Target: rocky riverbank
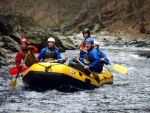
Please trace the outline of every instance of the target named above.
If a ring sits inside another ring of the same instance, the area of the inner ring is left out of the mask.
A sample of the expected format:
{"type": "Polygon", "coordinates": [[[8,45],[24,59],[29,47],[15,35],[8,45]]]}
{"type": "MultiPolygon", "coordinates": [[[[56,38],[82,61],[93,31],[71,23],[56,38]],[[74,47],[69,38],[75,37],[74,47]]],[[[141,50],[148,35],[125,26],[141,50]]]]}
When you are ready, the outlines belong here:
{"type": "MultiPolygon", "coordinates": [[[[8,59],[12,58],[11,57],[11,54],[20,50],[19,40],[23,37],[27,38],[29,40],[30,44],[37,46],[40,52],[41,49],[47,45],[46,42],[47,38],[51,36],[55,38],[56,40],[56,48],[63,52],[66,50],[72,50],[77,49],[80,43],[83,38],[82,33],[74,33],[70,36],[63,35],[60,31],[60,33],[56,32],[52,32],[51,29],[46,29],[42,27],[38,24],[38,22],[33,21],[31,18],[27,17],[23,17],[22,15],[18,14],[11,14],[7,13],[0,16],[0,61],[0,65],[8,65],[12,63],[12,61],[8,59]]],[[[95,32],[91,32],[91,37],[100,42],[100,46],[107,46],[111,45],[122,46],[127,46],[146,47],[150,47],[150,37],[142,38],[144,37],[134,37],[120,33],[112,33],[105,31],[101,31],[97,33],[95,32]]],[[[150,53],[149,50],[147,51],[139,51],[139,55],[144,56],[148,58],[150,57],[150,53]]]]}
{"type": "MultiPolygon", "coordinates": [[[[11,53],[16,52],[20,50],[20,43],[19,45],[20,38],[24,37],[28,39],[30,44],[34,45],[38,47],[39,51],[44,47],[47,45],[47,38],[50,37],[50,36],[55,38],[56,42],[56,48],[57,48],[62,52],[63,52],[67,49],[76,49],[76,48],[73,44],[73,43],[67,41],[63,41],[66,39],[64,38],[59,38],[60,35],[57,36],[57,35],[53,33],[50,29],[46,29],[39,25],[38,22],[33,21],[30,17],[24,17],[23,15],[19,14],[5,13],[7,14],[4,14],[0,15],[0,64],[2,65],[6,65],[10,64],[10,61],[5,59],[11,57],[11,53]]],[[[65,37],[64,35],[63,37],[65,37]]]]}

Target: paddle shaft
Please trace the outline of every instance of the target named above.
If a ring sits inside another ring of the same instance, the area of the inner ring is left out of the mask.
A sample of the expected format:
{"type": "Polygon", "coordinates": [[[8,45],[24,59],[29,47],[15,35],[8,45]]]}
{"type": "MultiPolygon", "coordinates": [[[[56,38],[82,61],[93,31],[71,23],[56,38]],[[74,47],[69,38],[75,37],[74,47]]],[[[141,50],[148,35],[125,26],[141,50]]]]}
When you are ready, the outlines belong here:
{"type": "Polygon", "coordinates": [[[15,78],[17,79],[19,75],[20,71],[21,73],[22,67],[23,66],[20,66],[20,70],[18,70],[18,73],[15,78]]]}
{"type": "MultiPolygon", "coordinates": [[[[9,69],[9,74],[12,76],[16,76],[18,73],[18,68],[17,67],[13,67],[9,69]]],[[[22,66],[22,71],[21,69],[20,73],[23,73],[27,68],[28,67],[22,66]]]]}
{"type": "Polygon", "coordinates": [[[103,62],[107,63],[111,65],[111,63],[106,61],[103,62]]]}
{"type": "MultiPolygon", "coordinates": [[[[85,66],[80,60],[76,59],[82,66],[85,66]]],[[[91,73],[92,73],[88,68],[86,69],[91,73]]]]}
{"type": "Polygon", "coordinates": [[[17,79],[19,75],[20,71],[21,73],[22,67],[21,65],[21,68],[18,72],[18,73],[15,78],[17,79]]]}
{"type": "MultiPolygon", "coordinates": [[[[20,70],[18,70],[18,73],[14,80],[15,81],[13,81],[8,85],[14,87],[15,87],[17,83],[17,79],[19,75],[19,73],[20,73],[22,69],[23,63],[22,64],[20,67],[20,70]]],[[[24,64],[28,56],[28,53],[24,60],[24,64]]]]}
{"type": "Polygon", "coordinates": [[[56,59],[58,60],[48,61],[49,63],[54,62],[61,61],[62,60],[66,60],[64,59],[56,59]]]}
{"type": "Polygon", "coordinates": [[[13,81],[10,82],[9,86],[14,87],[15,87],[17,83],[17,79],[19,75],[19,72],[20,74],[22,67],[18,72],[18,73],[13,81]]]}
{"type": "MultiPolygon", "coordinates": [[[[89,76],[93,77],[94,77],[95,81],[96,80],[99,84],[100,82],[98,75],[96,73],[92,72],[87,68],[86,69],[92,74],[89,76]],[[92,75],[93,76],[91,76],[91,75],[92,75]]],[[[85,66],[80,60],[76,59],[82,66],[85,66]]]]}
{"type": "Polygon", "coordinates": [[[122,74],[126,74],[128,71],[129,70],[125,67],[121,65],[117,64],[112,64],[108,62],[104,61],[109,64],[113,67],[113,69],[122,74]]]}

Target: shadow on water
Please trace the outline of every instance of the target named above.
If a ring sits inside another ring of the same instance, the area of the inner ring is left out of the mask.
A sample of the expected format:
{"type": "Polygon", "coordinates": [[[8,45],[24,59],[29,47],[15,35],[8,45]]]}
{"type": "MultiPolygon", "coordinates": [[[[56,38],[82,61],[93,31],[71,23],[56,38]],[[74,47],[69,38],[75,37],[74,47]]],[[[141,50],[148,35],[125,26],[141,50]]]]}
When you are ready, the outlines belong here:
{"type": "Polygon", "coordinates": [[[70,93],[79,92],[77,91],[82,91],[85,89],[80,89],[69,85],[65,86],[67,85],[63,85],[63,86],[51,88],[35,87],[27,87],[29,86],[24,87],[23,86],[24,90],[32,91],[41,92],[45,92],[49,90],[56,90],[60,92],[70,93]]]}

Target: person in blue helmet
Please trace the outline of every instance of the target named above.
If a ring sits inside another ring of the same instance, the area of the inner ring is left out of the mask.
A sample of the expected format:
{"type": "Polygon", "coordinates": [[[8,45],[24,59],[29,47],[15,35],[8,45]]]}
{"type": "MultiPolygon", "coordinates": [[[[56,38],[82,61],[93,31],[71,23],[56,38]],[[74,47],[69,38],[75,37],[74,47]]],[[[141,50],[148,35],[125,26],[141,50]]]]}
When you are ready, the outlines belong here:
{"type": "Polygon", "coordinates": [[[63,60],[59,60],[60,64],[61,63],[67,62],[65,61],[68,60],[68,56],[64,57],[66,58],[64,59],[61,58],[60,52],[55,48],[55,39],[51,37],[49,37],[47,41],[48,47],[43,48],[37,58],[38,58],[38,61],[42,61],[40,60],[44,61],[49,62],[47,61],[52,61],[60,59],[61,59],[63,60]]]}
{"type": "MultiPolygon", "coordinates": [[[[82,32],[84,39],[81,43],[80,46],[79,50],[80,50],[79,56],[80,58],[84,58],[84,57],[86,53],[84,50],[87,50],[85,46],[85,40],[91,37],[90,34],[90,30],[88,28],[84,28],[82,31],[82,32]]],[[[69,63],[72,62],[76,62],[72,57],[69,61],[69,63]]]]}
{"type": "Polygon", "coordinates": [[[84,57],[85,58],[74,57],[74,60],[78,60],[77,59],[81,61],[84,65],[84,67],[82,66],[84,69],[84,71],[83,70],[81,67],[80,65],[80,70],[82,70],[84,72],[87,74],[90,74],[88,70],[85,69],[90,69],[90,71],[93,71],[98,73],[102,72],[102,67],[100,63],[99,54],[95,48],[94,47],[94,40],[91,38],[89,38],[85,40],[85,46],[87,49],[87,51],[84,57]]]}

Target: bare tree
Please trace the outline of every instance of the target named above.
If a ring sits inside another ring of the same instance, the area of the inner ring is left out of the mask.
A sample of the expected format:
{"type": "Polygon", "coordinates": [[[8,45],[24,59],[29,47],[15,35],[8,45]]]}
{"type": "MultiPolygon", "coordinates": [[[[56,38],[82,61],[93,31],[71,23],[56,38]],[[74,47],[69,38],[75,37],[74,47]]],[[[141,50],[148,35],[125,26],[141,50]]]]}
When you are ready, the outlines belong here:
{"type": "Polygon", "coordinates": [[[129,19],[131,19],[131,15],[133,12],[132,0],[127,0],[128,4],[127,5],[126,12],[128,20],[129,19]]]}
{"type": "Polygon", "coordinates": [[[103,28],[105,27],[102,20],[102,8],[101,1],[99,0],[99,6],[98,4],[99,8],[98,7],[99,11],[98,15],[99,21],[99,23],[102,29],[103,28]]]}
{"type": "Polygon", "coordinates": [[[145,29],[143,21],[144,20],[143,9],[143,0],[132,0],[133,3],[137,14],[137,16],[139,23],[139,27],[140,33],[145,33],[146,30],[145,29]]]}

